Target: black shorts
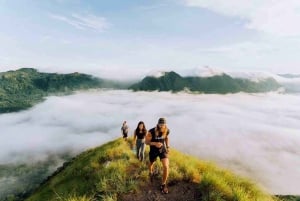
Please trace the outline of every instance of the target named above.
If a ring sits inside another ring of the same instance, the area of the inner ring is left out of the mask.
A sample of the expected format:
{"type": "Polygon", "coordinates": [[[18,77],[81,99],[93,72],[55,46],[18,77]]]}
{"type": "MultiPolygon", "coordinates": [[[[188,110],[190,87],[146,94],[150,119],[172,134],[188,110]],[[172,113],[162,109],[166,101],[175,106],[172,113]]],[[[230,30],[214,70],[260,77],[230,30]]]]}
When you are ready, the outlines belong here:
{"type": "Polygon", "coordinates": [[[128,134],[127,133],[123,133],[123,138],[127,138],[128,136],[128,134]]]}
{"type": "Polygon", "coordinates": [[[155,151],[150,151],[149,154],[149,159],[151,163],[155,161],[158,156],[160,159],[161,160],[165,158],[168,158],[168,153],[164,151],[163,152],[155,151]]]}

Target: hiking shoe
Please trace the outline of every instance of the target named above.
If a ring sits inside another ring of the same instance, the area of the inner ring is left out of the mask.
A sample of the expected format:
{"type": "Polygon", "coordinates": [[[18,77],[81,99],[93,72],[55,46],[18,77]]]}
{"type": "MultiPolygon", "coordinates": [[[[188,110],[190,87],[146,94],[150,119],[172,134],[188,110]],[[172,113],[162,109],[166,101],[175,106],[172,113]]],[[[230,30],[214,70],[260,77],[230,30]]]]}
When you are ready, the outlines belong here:
{"type": "Polygon", "coordinates": [[[164,194],[168,194],[169,192],[167,187],[166,184],[162,184],[160,187],[162,193],[164,194]]]}
{"type": "Polygon", "coordinates": [[[149,173],[150,182],[152,183],[154,179],[154,174],[153,173],[149,173]]]}

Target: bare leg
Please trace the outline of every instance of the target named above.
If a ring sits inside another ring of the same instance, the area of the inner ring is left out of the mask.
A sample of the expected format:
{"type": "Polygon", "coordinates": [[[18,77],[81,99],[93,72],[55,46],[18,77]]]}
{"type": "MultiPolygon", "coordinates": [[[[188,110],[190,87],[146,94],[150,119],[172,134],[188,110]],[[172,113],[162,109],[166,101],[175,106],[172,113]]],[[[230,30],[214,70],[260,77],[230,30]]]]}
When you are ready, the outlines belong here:
{"type": "Polygon", "coordinates": [[[153,172],[153,166],[154,162],[150,162],[149,165],[149,172],[150,182],[153,182],[153,175],[154,177],[153,172]]]}
{"type": "Polygon", "coordinates": [[[152,174],[153,172],[153,166],[154,162],[150,162],[149,165],[149,173],[152,174]]]}
{"type": "Polygon", "coordinates": [[[163,171],[162,184],[166,184],[169,173],[169,159],[167,158],[165,158],[161,160],[163,167],[163,171]]]}

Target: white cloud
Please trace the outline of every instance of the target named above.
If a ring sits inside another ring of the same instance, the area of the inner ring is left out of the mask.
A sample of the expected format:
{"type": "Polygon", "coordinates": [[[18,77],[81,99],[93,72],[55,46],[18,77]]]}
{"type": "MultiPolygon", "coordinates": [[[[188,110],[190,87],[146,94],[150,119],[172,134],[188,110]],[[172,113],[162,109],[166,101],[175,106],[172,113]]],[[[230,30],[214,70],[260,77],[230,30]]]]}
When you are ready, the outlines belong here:
{"type": "Polygon", "coordinates": [[[107,21],[107,19],[103,17],[99,17],[94,15],[89,14],[87,15],[73,14],[69,17],[64,16],[55,14],[50,14],[50,17],[54,19],[68,23],[68,24],[73,26],[78,29],[84,30],[89,29],[91,29],[95,31],[102,32],[106,30],[110,27],[110,25],[107,21]]]}
{"type": "Polygon", "coordinates": [[[232,44],[224,46],[220,46],[208,48],[199,48],[194,51],[199,53],[199,55],[203,55],[204,59],[207,58],[209,65],[216,66],[233,70],[237,69],[240,70],[245,70],[268,71],[274,73],[282,73],[286,72],[291,73],[300,73],[300,63],[297,57],[298,57],[296,53],[300,51],[300,43],[298,39],[294,38],[286,38],[270,37],[270,38],[261,40],[253,41],[248,41],[237,43],[232,44]],[[212,58],[219,58],[215,60],[212,58]]]}
{"type": "Polygon", "coordinates": [[[74,95],[61,97],[50,97],[44,102],[27,111],[0,115],[0,125],[1,129],[0,142],[1,151],[0,156],[0,164],[14,161],[45,160],[48,154],[54,154],[66,151],[77,153],[91,147],[99,145],[121,136],[120,128],[123,121],[127,120],[130,127],[130,136],[139,121],[143,119],[148,129],[156,124],[159,117],[166,117],[171,131],[170,138],[171,146],[186,153],[194,155],[202,159],[214,161],[220,165],[250,178],[266,188],[269,192],[279,194],[299,194],[300,178],[300,167],[300,137],[299,133],[300,107],[300,96],[294,95],[285,95],[272,93],[264,94],[195,95],[182,93],[176,94],[169,93],[116,91],[99,91],[80,93],[74,95]]]}
{"type": "Polygon", "coordinates": [[[300,35],[300,27],[296,25],[300,20],[300,1],[296,0],[276,1],[278,0],[233,0],[229,1],[217,0],[183,0],[186,5],[188,6],[205,8],[224,15],[230,16],[234,16],[239,17],[248,21],[246,27],[250,29],[254,29],[265,32],[283,36],[291,36],[300,35]]]}
{"type": "Polygon", "coordinates": [[[226,70],[268,71],[272,73],[300,73],[300,62],[298,54],[300,50],[300,40],[294,39],[270,38],[263,40],[241,42],[228,45],[223,45],[206,48],[196,44],[177,47],[177,44],[166,44],[162,42],[145,40],[123,41],[119,40],[113,41],[96,40],[84,42],[79,40],[76,44],[71,42],[63,45],[61,41],[48,38],[44,43],[48,43],[43,48],[35,47],[31,44],[27,46],[14,45],[10,45],[5,49],[0,49],[0,69],[11,69],[15,66],[19,68],[22,67],[37,67],[40,71],[70,73],[75,71],[92,74],[100,77],[122,79],[135,79],[140,78],[152,70],[162,70],[166,71],[173,70],[177,72],[184,69],[189,69],[201,66],[211,66],[220,68],[226,70]]]}
{"type": "Polygon", "coordinates": [[[39,42],[28,43],[24,44],[20,41],[16,41],[11,37],[0,35],[0,41],[5,48],[0,49],[0,68],[11,67],[33,67],[38,68],[42,71],[46,70],[54,72],[72,72],[77,71],[85,73],[89,73],[107,78],[127,78],[131,79],[141,77],[138,75],[145,75],[149,70],[167,69],[178,71],[182,69],[189,69],[201,66],[212,66],[221,68],[225,70],[246,70],[269,71],[273,73],[300,73],[300,62],[298,54],[300,50],[300,39],[296,38],[282,37],[270,37],[250,40],[228,44],[217,44],[204,47],[198,42],[193,42],[188,39],[181,44],[153,39],[137,38],[127,40],[117,39],[87,39],[78,38],[75,43],[73,38],[60,38],[47,35],[42,37],[39,42]]]}

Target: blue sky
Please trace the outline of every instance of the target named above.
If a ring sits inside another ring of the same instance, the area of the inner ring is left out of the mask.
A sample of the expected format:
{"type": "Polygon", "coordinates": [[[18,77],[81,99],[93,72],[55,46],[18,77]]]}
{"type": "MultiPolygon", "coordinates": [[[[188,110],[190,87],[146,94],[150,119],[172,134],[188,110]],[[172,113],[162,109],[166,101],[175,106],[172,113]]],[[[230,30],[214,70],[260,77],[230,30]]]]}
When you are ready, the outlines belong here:
{"type": "Polygon", "coordinates": [[[274,73],[300,73],[300,28],[297,24],[300,20],[300,2],[296,0],[277,1],[273,0],[232,0],[228,1],[214,0],[117,0],[88,0],[0,0],[0,22],[1,26],[0,37],[0,71],[25,67],[34,67],[42,71],[59,72],[68,72],[79,71],[105,77],[118,77],[122,76],[133,77],[145,74],[154,70],[171,70],[180,71],[208,66],[226,71],[266,71],[274,73]]]}

